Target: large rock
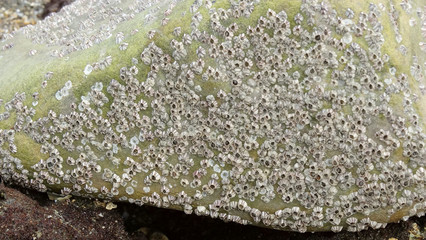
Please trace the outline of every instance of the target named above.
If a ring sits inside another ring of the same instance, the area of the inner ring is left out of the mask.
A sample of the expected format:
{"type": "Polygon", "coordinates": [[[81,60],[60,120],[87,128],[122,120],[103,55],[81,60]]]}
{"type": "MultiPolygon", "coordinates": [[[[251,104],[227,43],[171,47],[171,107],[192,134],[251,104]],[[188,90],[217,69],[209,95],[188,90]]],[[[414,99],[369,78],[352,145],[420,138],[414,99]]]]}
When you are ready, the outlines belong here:
{"type": "Polygon", "coordinates": [[[369,227],[378,228],[413,215],[424,215],[426,206],[425,195],[425,111],[425,9],[420,0],[405,1],[400,4],[387,1],[362,2],[350,1],[193,1],[94,0],[74,2],[57,14],[8,36],[0,53],[0,85],[2,102],[0,120],[0,174],[3,179],[39,190],[166,207],[244,224],[252,224],[297,231],[359,231],[369,227]]]}

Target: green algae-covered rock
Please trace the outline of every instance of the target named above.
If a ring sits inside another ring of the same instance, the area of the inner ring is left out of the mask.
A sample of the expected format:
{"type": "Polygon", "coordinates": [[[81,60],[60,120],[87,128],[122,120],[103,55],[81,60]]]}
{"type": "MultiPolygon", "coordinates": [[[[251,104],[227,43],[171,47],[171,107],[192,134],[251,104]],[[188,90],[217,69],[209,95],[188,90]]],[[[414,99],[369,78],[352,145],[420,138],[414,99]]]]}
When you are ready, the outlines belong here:
{"type": "Polygon", "coordinates": [[[1,44],[0,60],[0,175],[3,180],[44,191],[177,209],[228,221],[294,231],[359,231],[369,227],[376,228],[415,215],[423,216],[426,208],[425,131],[426,98],[425,93],[426,9],[421,0],[403,1],[336,1],[257,0],[225,1],[178,0],[172,1],[146,0],[75,1],[59,13],[7,36],[1,44]]]}

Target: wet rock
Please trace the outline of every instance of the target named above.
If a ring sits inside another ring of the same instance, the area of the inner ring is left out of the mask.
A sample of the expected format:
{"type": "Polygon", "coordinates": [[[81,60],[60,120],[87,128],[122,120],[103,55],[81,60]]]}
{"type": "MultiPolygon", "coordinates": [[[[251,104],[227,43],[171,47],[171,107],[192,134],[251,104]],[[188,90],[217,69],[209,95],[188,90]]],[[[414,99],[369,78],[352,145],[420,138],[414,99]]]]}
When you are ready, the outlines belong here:
{"type": "Polygon", "coordinates": [[[151,234],[149,238],[149,240],[168,240],[168,237],[162,233],[158,232],[155,232],[151,234]]]}

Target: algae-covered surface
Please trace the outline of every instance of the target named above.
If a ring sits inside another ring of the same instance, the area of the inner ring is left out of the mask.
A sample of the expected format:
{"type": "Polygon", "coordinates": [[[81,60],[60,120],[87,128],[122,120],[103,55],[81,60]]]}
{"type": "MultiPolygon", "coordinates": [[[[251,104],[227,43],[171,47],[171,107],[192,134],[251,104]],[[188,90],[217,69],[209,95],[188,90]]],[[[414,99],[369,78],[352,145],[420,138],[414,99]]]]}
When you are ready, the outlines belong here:
{"type": "Polygon", "coordinates": [[[251,1],[94,1],[78,1],[34,26],[30,26],[6,37],[0,53],[0,112],[0,175],[4,180],[44,192],[55,192],[65,197],[70,195],[175,209],[232,222],[303,232],[320,231],[356,231],[385,227],[388,223],[423,215],[426,208],[425,127],[424,26],[426,20],[422,1],[412,1],[399,4],[389,1],[251,1]]]}

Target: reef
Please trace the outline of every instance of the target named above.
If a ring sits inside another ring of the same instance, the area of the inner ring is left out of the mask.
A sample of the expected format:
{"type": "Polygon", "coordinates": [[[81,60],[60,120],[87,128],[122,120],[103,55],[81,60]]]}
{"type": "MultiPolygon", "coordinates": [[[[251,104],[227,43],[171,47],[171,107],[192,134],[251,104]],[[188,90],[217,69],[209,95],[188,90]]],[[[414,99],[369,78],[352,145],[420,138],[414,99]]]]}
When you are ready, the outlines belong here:
{"type": "Polygon", "coordinates": [[[295,231],[359,231],[369,228],[383,228],[387,223],[424,215],[426,209],[425,130],[426,98],[425,94],[426,8],[421,0],[355,2],[347,1],[186,0],[179,1],[139,0],[77,1],[33,26],[28,26],[5,36],[0,53],[0,175],[2,179],[33,189],[71,195],[183,210],[187,214],[196,214],[238,223],[295,231]]]}

